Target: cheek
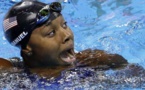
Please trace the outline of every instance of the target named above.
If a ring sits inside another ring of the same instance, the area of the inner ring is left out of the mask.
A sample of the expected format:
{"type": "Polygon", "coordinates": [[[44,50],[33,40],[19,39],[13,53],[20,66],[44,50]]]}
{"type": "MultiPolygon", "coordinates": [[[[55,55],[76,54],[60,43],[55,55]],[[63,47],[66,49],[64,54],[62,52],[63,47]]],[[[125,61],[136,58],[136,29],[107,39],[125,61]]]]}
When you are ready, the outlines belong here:
{"type": "MultiPolygon", "coordinates": [[[[36,44],[35,42],[35,48],[33,48],[34,51],[39,54],[48,55],[50,56],[54,54],[57,54],[59,51],[60,46],[57,40],[45,38],[41,38],[43,39],[38,40],[36,44]]],[[[33,47],[34,47],[34,46],[33,45],[33,47]]]]}
{"type": "Polygon", "coordinates": [[[55,52],[55,54],[57,50],[58,52],[59,48],[59,44],[54,40],[48,40],[50,41],[45,42],[47,41],[43,42],[43,46],[42,44],[43,47],[41,47],[45,50],[47,51],[45,52],[50,52],[51,53],[55,52]]]}

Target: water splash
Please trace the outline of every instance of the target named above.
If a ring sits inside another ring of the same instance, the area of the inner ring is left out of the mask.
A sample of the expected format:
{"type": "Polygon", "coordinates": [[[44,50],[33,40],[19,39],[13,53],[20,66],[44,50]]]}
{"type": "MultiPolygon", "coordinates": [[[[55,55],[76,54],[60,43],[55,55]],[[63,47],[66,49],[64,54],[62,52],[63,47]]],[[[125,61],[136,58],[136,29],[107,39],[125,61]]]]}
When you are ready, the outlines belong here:
{"type": "Polygon", "coordinates": [[[112,90],[112,87],[114,90],[123,89],[134,89],[138,88],[143,89],[145,88],[145,70],[141,67],[139,65],[135,64],[136,65],[129,65],[123,69],[117,70],[104,70],[100,69],[100,67],[103,68],[103,66],[92,68],[88,67],[84,68],[77,68],[64,71],[62,73],[60,77],[55,79],[55,78],[51,77],[53,78],[48,79],[44,77],[40,77],[34,74],[28,74],[24,72],[23,73],[23,69],[19,70],[19,69],[14,68],[8,71],[2,71],[1,69],[0,78],[1,82],[0,83],[0,88],[11,90],[9,89],[15,89],[19,90],[22,89],[37,90],[42,89],[65,90],[71,89],[78,90],[89,90],[91,89],[112,90]]]}

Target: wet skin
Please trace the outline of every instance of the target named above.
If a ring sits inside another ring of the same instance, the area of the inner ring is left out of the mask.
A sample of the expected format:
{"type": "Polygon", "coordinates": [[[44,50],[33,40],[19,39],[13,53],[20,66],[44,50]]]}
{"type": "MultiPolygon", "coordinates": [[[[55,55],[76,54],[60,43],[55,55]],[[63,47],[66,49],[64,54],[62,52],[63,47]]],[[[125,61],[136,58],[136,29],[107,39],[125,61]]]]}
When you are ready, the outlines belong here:
{"type": "Polygon", "coordinates": [[[64,17],[60,16],[58,17],[50,23],[46,23],[42,26],[35,29],[32,33],[29,41],[26,48],[22,50],[24,54],[28,52],[32,52],[32,55],[30,56],[24,55],[24,60],[27,66],[32,67],[42,67],[53,66],[68,65],[73,64],[74,60],[75,62],[74,47],[74,37],[72,32],[68,26],[67,27],[66,21],[62,18],[64,17]]]}

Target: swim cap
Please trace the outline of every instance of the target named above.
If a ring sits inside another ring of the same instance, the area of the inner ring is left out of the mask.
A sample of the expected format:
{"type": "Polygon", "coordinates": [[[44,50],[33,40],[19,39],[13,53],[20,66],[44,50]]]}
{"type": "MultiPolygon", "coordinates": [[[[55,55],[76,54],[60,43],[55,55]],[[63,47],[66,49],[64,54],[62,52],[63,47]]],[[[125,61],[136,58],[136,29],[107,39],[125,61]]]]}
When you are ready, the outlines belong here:
{"type": "Polygon", "coordinates": [[[35,1],[22,1],[13,6],[8,12],[5,17],[3,22],[3,26],[6,39],[13,45],[18,47],[21,48],[25,48],[28,42],[32,32],[37,26],[42,24],[47,21],[51,21],[60,15],[61,10],[61,6],[60,3],[56,2],[53,2],[53,3],[49,5],[41,2],[35,1]]]}

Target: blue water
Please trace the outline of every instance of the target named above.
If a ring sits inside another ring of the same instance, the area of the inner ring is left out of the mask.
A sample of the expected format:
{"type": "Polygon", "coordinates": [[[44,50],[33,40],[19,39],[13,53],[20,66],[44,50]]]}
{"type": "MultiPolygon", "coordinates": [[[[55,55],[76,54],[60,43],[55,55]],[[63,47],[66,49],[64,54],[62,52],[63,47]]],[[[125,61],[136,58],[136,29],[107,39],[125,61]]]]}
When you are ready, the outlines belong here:
{"type": "MultiPolygon", "coordinates": [[[[121,55],[128,60],[129,63],[136,63],[145,68],[145,42],[144,38],[145,34],[145,1],[143,0],[39,0],[48,3],[49,3],[53,1],[57,1],[61,2],[63,6],[63,10],[62,13],[64,16],[70,27],[74,33],[75,37],[75,51],[77,52],[88,48],[105,50],[106,51],[112,53],[116,53],[121,55]]],[[[145,82],[140,82],[136,83],[139,77],[126,78],[126,76],[124,76],[125,78],[120,79],[120,77],[115,77],[108,76],[111,75],[107,73],[110,71],[107,71],[105,75],[108,75],[103,77],[107,80],[112,77],[112,81],[117,82],[121,82],[117,85],[113,84],[112,87],[107,84],[107,81],[97,82],[98,78],[95,79],[90,77],[86,78],[84,82],[80,81],[75,82],[75,80],[81,79],[80,78],[71,76],[70,77],[62,78],[59,80],[62,81],[63,85],[59,84],[53,84],[51,85],[47,84],[53,88],[57,88],[53,90],[57,90],[58,86],[60,88],[58,89],[71,90],[93,90],[97,89],[105,90],[105,87],[110,87],[106,90],[119,90],[129,89],[140,90],[145,89],[144,87],[143,89],[144,84],[143,83],[145,82]],[[69,82],[70,78],[71,77],[73,77],[74,83],[69,82]],[[126,84],[121,84],[127,82],[128,83],[126,84]],[[68,83],[66,79],[66,78],[68,78],[68,83]],[[91,89],[89,89],[89,88],[91,84],[91,89]],[[90,82],[87,82],[87,78],[88,80],[90,82]],[[126,82],[122,82],[120,81],[126,81],[126,82]],[[138,83],[140,84],[138,87],[138,83]],[[63,88],[66,87],[66,89],[63,88]],[[69,87],[70,84],[70,89],[69,87]]],[[[1,25],[0,30],[1,28],[0,35],[0,57],[8,58],[13,57],[15,56],[20,57],[19,53],[19,49],[12,46],[8,43],[4,37],[2,27],[1,25]]],[[[2,26],[2,21],[5,14],[8,9],[16,2],[21,1],[19,0],[0,0],[0,23],[2,26]]],[[[100,75],[103,72],[99,71],[100,75]]],[[[76,75],[74,74],[69,74],[72,75],[76,75]]]]}

